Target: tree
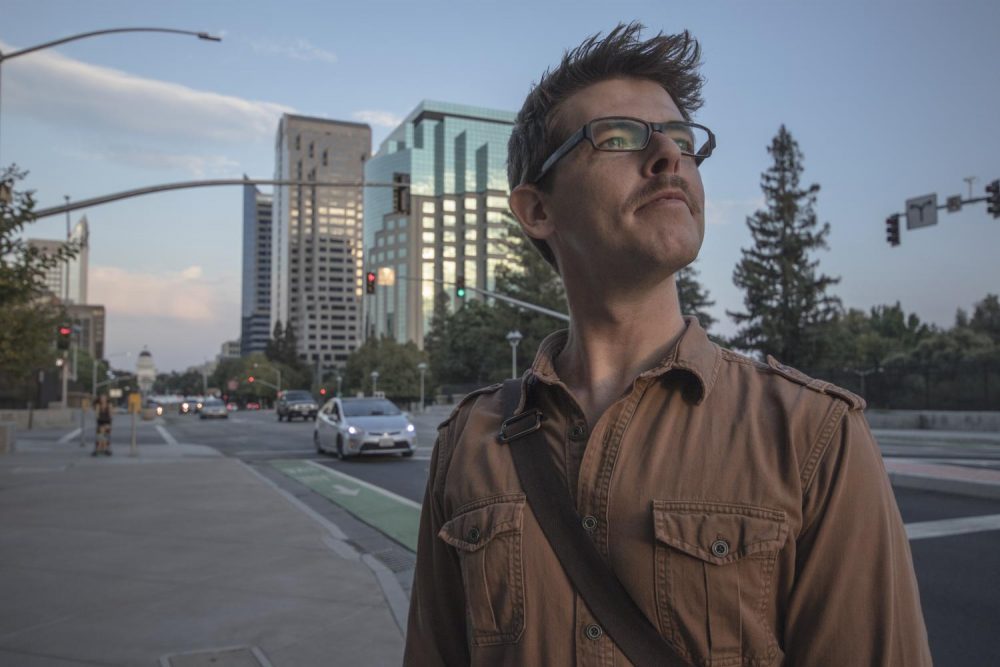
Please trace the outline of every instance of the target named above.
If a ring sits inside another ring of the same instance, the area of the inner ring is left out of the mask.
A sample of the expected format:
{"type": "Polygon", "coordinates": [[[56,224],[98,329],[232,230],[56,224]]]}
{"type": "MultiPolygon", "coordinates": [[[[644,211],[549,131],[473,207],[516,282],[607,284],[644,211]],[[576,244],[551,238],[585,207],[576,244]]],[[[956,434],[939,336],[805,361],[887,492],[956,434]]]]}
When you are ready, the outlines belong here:
{"type": "Polygon", "coordinates": [[[79,250],[79,245],[71,242],[63,243],[54,254],[43,253],[40,249],[31,246],[20,236],[25,226],[34,221],[33,210],[35,203],[33,191],[14,191],[17,182],[23,180],[27,174],[15,165],[5,169],[0,175],[0,186],[9,196],[0,197],[0,310],[3,314],[3,324],[0,328],[0,386],[23,388],[21,399],[26,398],[31,380],[36,370],[53,367],[56,357],[53,342],[57,326],[65,320],[65,314],[54,295],[47,293],[44,281],[46,272],[74,257],[79,250]]]}
{"type": "Polygon", "coordinates": [[[818,261],[811,257],[816,250],[826,249],[830,223],[818,224],[814,208],[819,184],[802,189],[803,156],[796,142],[783,124],[768,149],[774,164],[762,174],[761,183],[767,207],[746,218],[753,240],[753,247],[742,249],[742,258],[734,271],[734,284],[745,292],[744,299],[745,312],[726,312],[739,326],[732,346],[764,355],[770,353],[790,365],[808,368],[821,362],[830,343],[827,334],[840,306],[840,300],[826,292],[840,280],[818,272],[818,261]]]}
{"type": "Polygon", "coordinates": [[[412,341],[402,344],[389,337],[378,339],[369,339],[348,357],[343,377],[344,395],[360,392],[371,395],[371,371],[379,371],[378,387],[389,399],[400,402],[410,402],[419,400],[420,390],[419,364],[426,361],[426,357],[412,341]]]}
{"type": "Polygon", "coordinates": [[[710,300],[709,292],[701,284],[698,279],[699,273],[692,264],[679,271],[676,275],[676,285],[682,314],[695,316],[704,330],[709,331],[716,321],[714,317],[708,313],[707,309],[715,305],[715,301],[710,300]]]}

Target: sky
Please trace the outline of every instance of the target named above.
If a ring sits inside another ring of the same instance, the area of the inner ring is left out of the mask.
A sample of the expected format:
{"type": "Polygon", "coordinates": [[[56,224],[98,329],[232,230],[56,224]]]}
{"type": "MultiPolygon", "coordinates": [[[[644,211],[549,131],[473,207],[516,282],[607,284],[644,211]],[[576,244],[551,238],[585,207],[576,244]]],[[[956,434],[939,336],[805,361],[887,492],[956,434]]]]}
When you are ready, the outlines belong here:
{"type": "MultiPolygon", "coordinates": [[[[945,328],[953,324],[956,311],[1000,290],[1000,224],[981,203],[939,215],[938,226],[902,232],[902,244],[894,249],[885,242],[885,218],[915,196],[969,194],[968,176],[976,197],[1000,174],[1000,95],[995,64],[1000,61],[1000,3],[963,1],[639,2],[471,1],[264,2],[256,0],[158,3],[111,0],[0,0],[0,51],[8,52],[81,32],[118,27],[150,26],[206,31],[223,37],[220,44],[172,34],[120,34],[83,40],[6,61],[0,71],[0,164],[16,163],[30,172],[23,186],[35,190],[39,208],[159,183],[208,178],[273,178],[275,131],[282,112],[370,123],[377,144],[423,99],[517,111],[539,75],[585,37],[637,19],[652,33],[690,30],[703,46],[704,105],[695,118],[716,133],[719,147],[701,169],[706,191],[707,237],[696,267],[715,304],[716,332],[730,335],[736,328],[725,312],[742,309],[742,294],[732,283],[732,271],[750,240],[745,218],[763,205],[759,176],[771,164],[766,148],[783,123],[804,152],[804,184],[819,183],[818,220],[830,223],[829,250],[816,254],[822,272],[842,278],[832,291],[849,307],[865,309],[899,301],[904,309],[945,328]]],[[[180,370],[216,357],[223,342],[239,336],[242,226],[240,187],[178,191],[122,201],[73,213],[73,223],[85,213],[90,226],[90,301],[107,307],[106,355],[119,363],[148,346],[160,371],[180,370]]],[[[57,239],[65,234],[64,216],[34,222],[25,236],[57,239]]]]}

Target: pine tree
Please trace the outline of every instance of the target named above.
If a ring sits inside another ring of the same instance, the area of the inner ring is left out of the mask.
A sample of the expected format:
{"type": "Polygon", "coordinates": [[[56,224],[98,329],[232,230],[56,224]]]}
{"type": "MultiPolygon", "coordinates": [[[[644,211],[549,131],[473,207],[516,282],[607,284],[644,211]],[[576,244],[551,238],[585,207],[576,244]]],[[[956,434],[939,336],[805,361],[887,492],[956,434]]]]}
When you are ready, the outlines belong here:
{"type": "Polygon", "coordinates": [[[828,325],[839,311],[840,299],[827,294],[827,289],[840,280],[818,272],[818,260],[812,259],[813,251],[828,248],[826,240],[830,229],[829,222],[819,226],[814,209],[819,185],[802,188],[803,156],[796,142],[783,124],[768,149],[774,164],[762,174],[761,186],[765,196],[765,207],[746,219],[753,238],[753,247],[742,249],[742,258],[734,272],[734,284],[744,290],[745,312],[726,312],[740,327],[732,342],[734,347],[763,354],[772,354],[788,365],[809,368],[821,362],[827,343],[828,325]]]}
{"type": "Polygon", "coordinates": [[[684,315],[692,315],[696,317],[704,330],[708,332],[717,320],[708,313],[707,309],[716,304],[711,300],[708,290],[702,286],[698,279],[699,273],[692,264],[680,270],[675,277],[681,311],[684,315]]]}

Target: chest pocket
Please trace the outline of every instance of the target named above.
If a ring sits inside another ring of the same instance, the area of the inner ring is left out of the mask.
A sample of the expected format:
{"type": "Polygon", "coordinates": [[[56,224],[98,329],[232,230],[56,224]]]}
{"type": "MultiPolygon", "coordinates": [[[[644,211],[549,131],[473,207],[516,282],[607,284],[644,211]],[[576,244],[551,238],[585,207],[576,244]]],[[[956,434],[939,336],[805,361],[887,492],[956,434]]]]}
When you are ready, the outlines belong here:
{"type": "Polygon", "coordinates": [[[775,563],[778,552],[786,541],[788,530],[784,512],[746,505],[695,501],[653,500],[653,515],[655,538],[655,579],[658,619],[661,633],[694,664],[716,667],[742,664],[767,665],[777,661],[780,652],[772,625],[767,619],[775,563]]]}
{"type": "Polygon", "coordinates": [[[524,629],[524,591],[522,553],[522,524],[525,499],[524,494],[512,494],[484,500],[461,512],[443,525],[438,537],[458,550],[470,622],[472,644],[482,646],[518,642],[524,629]]]}

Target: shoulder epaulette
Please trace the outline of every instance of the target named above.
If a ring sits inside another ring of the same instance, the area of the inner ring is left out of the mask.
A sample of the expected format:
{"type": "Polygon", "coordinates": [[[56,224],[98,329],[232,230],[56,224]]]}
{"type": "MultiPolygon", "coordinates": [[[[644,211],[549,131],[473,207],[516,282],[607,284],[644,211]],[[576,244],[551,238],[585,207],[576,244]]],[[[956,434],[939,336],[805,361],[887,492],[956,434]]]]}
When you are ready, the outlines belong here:
{"type": "Polygon", "coordinates": [[[826,381],[812,378],[798,370],[780,363],[772,356],[768,354],[767,359],[768,366],[776,373],[787,379],[817,392],[838,398],[848,403],[852,410],[865,409],[866,403],[864,399],[850,391],[826,381]]]}
{"type": "Polygon", "coordinates": [[[439,430],[447,426],[456,415],[462,407],[476,397],[480,395],[497,391],[502,387],[502,382],[477,389],[464,396],[455,407],[447,418],[438,425],[437,429],[439,430]]]}

